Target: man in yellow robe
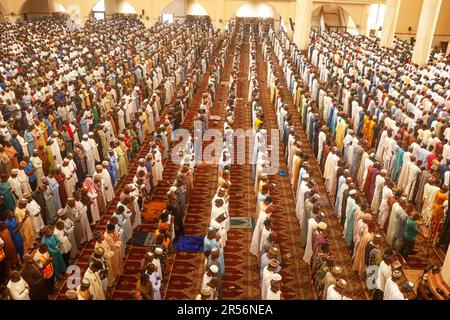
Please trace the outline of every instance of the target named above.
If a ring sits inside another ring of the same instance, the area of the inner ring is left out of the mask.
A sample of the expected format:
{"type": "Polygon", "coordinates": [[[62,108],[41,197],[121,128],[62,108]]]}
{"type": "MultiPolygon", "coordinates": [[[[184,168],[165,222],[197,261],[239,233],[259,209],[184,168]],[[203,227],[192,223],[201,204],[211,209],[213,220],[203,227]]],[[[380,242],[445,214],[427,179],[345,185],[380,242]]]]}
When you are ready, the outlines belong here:
{"type": "Polygon", "coordinates": [[[119,172],[120,178],[121,178],[129,173],[128,172],[125,156],[126,156],[119,142],[117,142],[115,150],[118,156],[119,168],[119,172]]]}

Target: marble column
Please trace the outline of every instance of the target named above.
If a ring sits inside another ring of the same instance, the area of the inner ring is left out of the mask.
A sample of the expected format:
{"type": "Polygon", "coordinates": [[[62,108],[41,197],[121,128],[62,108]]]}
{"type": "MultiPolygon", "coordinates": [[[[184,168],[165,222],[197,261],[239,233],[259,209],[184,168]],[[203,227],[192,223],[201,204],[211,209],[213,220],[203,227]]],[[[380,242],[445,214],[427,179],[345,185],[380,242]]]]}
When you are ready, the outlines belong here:
{"type": "Polygon", "coordinates": [[[297,0],[296,3],[295,20],[295,24],[294,41],[300,50],[306,50],[309,44],[311,29],[312,12],[313,4],[312,0],[297,0]]]}
{"type": "Polygon", "coordinates": [[[419,66],[423,66],[427,64],[429,59],[430,52],[439,15],[442,2],[442,0],[424,0],[422,6],[421,13],[417,30],[415,46],[412,59],[414,63],[418,64],[419,66]]]}
{"type": "Polygon", "coordinates": [[[358,32],[359,32],[364,35],[367,36],[370,34],[370,27],[369,23],[370,11],[371,6],[369,5],[364,5],[363,8],[364,17],[363,21],[360,21],[359,24],[358,32]]]}
{"type": "Polygon", "coordinates": [[[395,32],[397,24],[398,19],[401,0],[387,0],[386,3],[385,15],[383,23],[381,38],[380,45],[381,46],[392,48],[394,46],[394,42],[395,32]]]}

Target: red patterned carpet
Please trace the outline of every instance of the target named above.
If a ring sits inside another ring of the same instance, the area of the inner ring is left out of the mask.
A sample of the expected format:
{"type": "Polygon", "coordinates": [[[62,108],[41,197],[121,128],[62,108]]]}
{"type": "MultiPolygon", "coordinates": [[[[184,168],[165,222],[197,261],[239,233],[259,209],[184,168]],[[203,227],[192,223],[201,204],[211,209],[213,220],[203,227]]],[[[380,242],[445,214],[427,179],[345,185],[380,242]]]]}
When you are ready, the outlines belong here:
{"type": "MultiPolygon", "coordinates": [[[[187,210],[184,223],[186,235],[195,236],[204,236],[209,225],[211,207],[211,200],[217,188],[217,165],[212,165],[203,164],[196,167],[193,193],[189,204],[187,210]]],[[[204,257],[203,253],[195,253],[177,252],[175,256],[164,297],[165,300],[195,299],[200,289],[200,279],[202,278],[204,270],[204,257]]],[[[221,83],[216,95],[216,99],[213,107],[211,111],[211,116],[220,116],[224,119],[225,111],[222,101],[226,99],[227,95],[227,84],[221,83]]],[[[192,128],[194,117],[198,111],[201,100],[201,93],[196,101],[193,104],[182,127],[188,128],[192,128]]],[[[229,62],[233,58],[229,56],[223,72],[222,79],[226,79],[230,77],[231,66],[229,62]]],[[[209,128],[221,129],[223,126],[223,120],[219,121],[213,121],[209,120],[209,128]]],[[[230,46],[228,53],[233,53],[234,47],[230,46]]],[[[206,88],[207,82],[207,77],[206,82],[202,88],[206,88]]],[[[204,92],[202,89],[198,92],[204,92]]]]}
{"type": "MultiPolygon", "coordinates": [[[[303,151],[309,155],[310,160],[308,161],[311,167],[314,167],[314,179],[318,182],[319,192],[322,197],[326,202],[321,207],[326,216],[326,221],[327,225],[326,236],[331,245],[331,249],[333,254],[333,259],[335,263],[343,268],[342,277],[348,282],[348,296],[354,299],[368,299],[367,291],[357,272],[352,270],[352,262],[350,253],[344,241],[341,227],[339,222],[333,211],[333,207],[325,187],[324,180],[321,174],[320,168],[316,160],[311,146],[308,141],[304,131],[297,116],[292,116],[296,132],[300,132],[300,135],[303,146],[303,151]],[[319,177],[320,181],[317,181],[319,177]]],[[[287,87],[283,84],[281,95],[288,106],[289,111],[294,115],[299,115],[294,106],[287,87]]],[[[284,79],[283,72],[278,63],[275,63],[276,67],[276,76],[280,79],[284,79]]],[[[273,62],[277,61],[272,51],[273,62]]]]}

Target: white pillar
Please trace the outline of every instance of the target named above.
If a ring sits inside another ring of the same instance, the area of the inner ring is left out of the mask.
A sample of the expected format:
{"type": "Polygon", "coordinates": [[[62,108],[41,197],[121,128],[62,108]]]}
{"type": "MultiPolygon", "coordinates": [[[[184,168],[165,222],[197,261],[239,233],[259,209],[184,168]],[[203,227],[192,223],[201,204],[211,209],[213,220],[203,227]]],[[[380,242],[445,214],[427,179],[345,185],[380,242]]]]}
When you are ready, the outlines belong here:
{"type": "Polygon", "coordinates": [[[392,48],[394,44],[395,31],[396,29],[398,19],[401,0],[387,0],[386,3],[385,15],[383,23],[381,38],[380,45],[381,46],[392,48]]]}
{"type": "Polygon", "coordinates": [[[442,0],[424,0],[422,6],[421,13],[417,30],[415,46],[412,59],[414,63],[418,64],[419,66],[423,66],[427,64],[428,60],[439,15],[442,2],[442,0]]]}
{"type": "Polygon", "coordinates": [[[309,39],[311,31],[311,27],[312,11],[313,4],[312,0],[296,0],[295,24],[294,41],[300,50],[306,50],[309,44],[309,39]]]}
{"type": "Polygon", "coordinates": [[[116,0],[105,0],[105,14],[106,18],[110,19],[116,13],[118,13],[118,5],[116,0]]]}
{"type": "Polygon", "coordinates": [[[369,5],[364,5],[363,8],[363,20],[358,22],[359,26],[359,30],[357,31],[366,36],[369,36],[370,30],[369,20],[370,14],[370,10],[371,6],[369,5]]]}

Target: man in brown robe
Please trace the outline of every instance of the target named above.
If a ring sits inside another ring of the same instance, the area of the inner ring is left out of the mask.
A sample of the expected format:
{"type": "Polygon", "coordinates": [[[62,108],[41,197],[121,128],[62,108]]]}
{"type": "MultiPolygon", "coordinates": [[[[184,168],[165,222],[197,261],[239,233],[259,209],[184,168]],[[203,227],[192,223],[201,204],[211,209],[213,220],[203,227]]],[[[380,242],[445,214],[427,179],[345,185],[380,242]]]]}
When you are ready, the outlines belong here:
{"type": "Polygon", "coordinates": [[[34,260],[30,254],[25,254],[23,258],[24,264],[21,276],[26,281],[30,288],[29,296],[30,294],[30,300],[48,300],[48,288],[41,270],[34,260]]]}

